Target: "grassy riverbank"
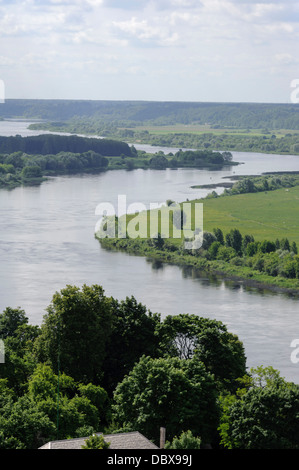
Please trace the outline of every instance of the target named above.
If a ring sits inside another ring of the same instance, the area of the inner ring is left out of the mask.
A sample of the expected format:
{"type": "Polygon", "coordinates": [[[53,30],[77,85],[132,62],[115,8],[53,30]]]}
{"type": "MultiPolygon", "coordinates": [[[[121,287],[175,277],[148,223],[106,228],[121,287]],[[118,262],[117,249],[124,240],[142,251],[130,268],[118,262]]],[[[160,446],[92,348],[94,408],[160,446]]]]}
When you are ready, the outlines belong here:
{"type": "MultiPolygon", "coordinates": [[[[190,266],[207,272],[241,280],[251,285],[263,286],[272,289],[299,293],[299,257],[297,251],[299,244],[299,176],[293,176],[292,186],[271,190],[240,194],[236,194],[231,190],[221,197],[209,197],[188,202],[193,207],[198,203],[203,203],[203,222],[204,236],[201,248],[185,249],[185,243],[194,228],[194,219],[191,220],[191,232],[181,231],[180,236],[174,235],[174,224],[169,220],[169,238],[165,238],[160,225],[158,227],[159,238],[150,231],[150,222],[153,211],[148,211],[135,215],[128,215],[126,220],[127,238],[121,238],[96,235],[103,247],[107,249],[119,250],[172,264],[190,266]],[[136,238],[127,236],[142,226],[147,226],[147,232],[141,234],[136,238]]],[[[261,184],[274,177],[270,175],[263,179],[258,177],[261,184]]],[[[184,202],[179,207],[184,209],[184,202]]],[[[283,182],[287,184],[287,179],[283,182]]]]}

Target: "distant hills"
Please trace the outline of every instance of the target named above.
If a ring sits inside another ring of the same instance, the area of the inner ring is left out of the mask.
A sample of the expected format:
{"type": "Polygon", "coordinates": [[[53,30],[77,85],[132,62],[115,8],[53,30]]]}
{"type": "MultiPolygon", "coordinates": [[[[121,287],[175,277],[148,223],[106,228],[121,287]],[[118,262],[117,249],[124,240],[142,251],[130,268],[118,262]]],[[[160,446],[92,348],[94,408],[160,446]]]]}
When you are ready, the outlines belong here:
{"type": "Polygon", "coordinates": [[[61,123],[77,118],[95,119],[111,123],[121,123],[134,125],[147,124],[157,125],[192,124],[209,125],[215,128],[222,128],[257,129],[280,129],[299,130],[299,104],[274,104],[252,103],[219,103],[173,102],[124,101],[61,100],[35,100],[7,99],[0,107],[0,118],[11,118],[32,119],[50,121],[61,123]]]}

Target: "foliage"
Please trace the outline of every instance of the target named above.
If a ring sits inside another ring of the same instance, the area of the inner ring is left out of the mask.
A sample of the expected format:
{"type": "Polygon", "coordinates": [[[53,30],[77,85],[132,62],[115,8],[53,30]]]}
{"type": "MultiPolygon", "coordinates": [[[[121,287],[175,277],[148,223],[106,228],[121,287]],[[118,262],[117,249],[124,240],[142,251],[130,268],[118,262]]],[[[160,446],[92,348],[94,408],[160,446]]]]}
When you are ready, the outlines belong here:
{"type": "Polygon", "coordinates": [[[194,436],[193,435],[191,431],[185,431],[187,432],[182,432],[180,436],[178,437],[175,436],[172,441],[172,442],[167,441],[165,444],[165,449],[169,449],[167,450],[173,449],[177,450],[182,449],[190,449],[194,450],[197,449],[201,449],[201,438],[194,436]]]}
{"type": "Polygon", "coordinates": [[[55,371],[57,370],[59,358],[61,370],[75,379],[84,383],[93,382],[98,384],[101,378],[105,349],[111,330],[112,323],[111,302],[104,294],[102,287],[97,285],[90,286],[84,285],[80,288],[68,285],[59,292],[55,293],[41,327],[41,333],[36,342],[36,353],[40,362],[49,361],[55,371]]]}
{"type": "Polygon", "coordinates": [[[110,443],[107,443],[104,439],[103,435],[92,435],[85,441],[85,445],[82,446],[82,449],[107,449],[110,447],[110,443]]]}
{"type": "Polygon", "coordinates": [[[45,438],[49,439],[54,436],[55,430],[55,426],[46,413],[38,409],[35,403],[27,396],[26,395],[14,400],[13,399],[1,400],[0,425],[0,449],[29,449],[36,448],[44,443],[45,438]]]}
{"type": "Polygon", "coordinates": [[[111,334],[107,343],[106,348],[105,360],[103,366],[103,383],[106,390],[112,392],[125,375],[129,373],[132,368],[142,355],[156,357],[159,341],[156,331],[157,327],[160,323],[160,315],[147,311],[146,307],[140,303],[139,304],[133,296],[122,301],[111,299],[112,319],[111,334]]]}
{"type": "Polygon", "coordinates": [[[28,323],[28,319],[24,310],[19,308],[14,309],[8,306],[0,315],[0,338],[5,339],[9,337],[13,337],[17,335],[17,331],[19,327],[28,323]]]}
{"type": "Polygon", "coordinates": [[[246,366],[246,359],[243,346],[236,336],[228,332],[226,326],[221,322],[188,314],[167,316],[159,327],[160,344],[161,354],[165,356],[169,355],[183,359],[190,359],[194,356],[203,363],[208,371],[213,374],[220,388],[224,387],[233,391],[236,387],[236,380],[245,374],[246,366]]]}
{"type": "Polygon", "coordinates": [[[161,358],[155,359],[143,356],[131,371],[116,388],[114,395],[114,402],[113,409],[115,421],[121,426],[127,426],[132,427],[145,435],[150,439],[157,441],[160,426],[166,427],[170,440],[184,429],[188,429],[197,435],[201,436],[204,442],[209,442],[214,436],[215,425],[218,421],[218,409],[216,401],[217,394],[213,378],[206,370],[203,364],[195,358],[184,360],[177,358],[161,358]]]}
{"type": "Polygon", "coordinates": [[[227,396],[222,398],[222,414],[220,428],[221,443],[225,448],[236,449],[298,449],[299,425],[299,387],[282,379],[278,372],[270,367],[264,369],[260,367],[256,370],[252,370],[253,377],[244,380],[246,387],[241,390],[234,396],[227,396]]]}
{"type": "Polygon", "coordinates": [[[74,135],[69,136],[67,135],[45,134],[41,135],[24,137],[18,136],[0,136],[0,152],[4,154],[11,154],[15,152],[22,152],[26,154],[37,155],[55,155],[61,152],[82,153],[91,151],[101,155],[110,156],[115,156],[123,154],[127,156],[132,156],[130,149],[127,143],[105,139],[81,137],[74,135]]]}

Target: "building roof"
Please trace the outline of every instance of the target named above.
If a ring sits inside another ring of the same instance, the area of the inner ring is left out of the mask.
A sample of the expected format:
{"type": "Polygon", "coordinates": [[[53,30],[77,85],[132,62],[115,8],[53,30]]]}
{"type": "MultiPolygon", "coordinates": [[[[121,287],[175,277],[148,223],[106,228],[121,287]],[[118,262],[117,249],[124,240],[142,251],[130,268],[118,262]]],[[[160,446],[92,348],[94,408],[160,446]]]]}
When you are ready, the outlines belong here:
{"type": "MultiPolygon", "coordinates": [[[[110,442],[110,446],[109,449],[157,449],[159,448],[144,436],[138,432],[127,432],[129,433],[124,433],[104,435],[105,442],[110,442]]],[[[51,441],[44,445],[38,449],[81,449],[85,442],[88,437],[84,437],[82,438],[70,439],[54,441],[51,441]]],[[[99,436],[102,433],[98,433],[99,436]]]]}

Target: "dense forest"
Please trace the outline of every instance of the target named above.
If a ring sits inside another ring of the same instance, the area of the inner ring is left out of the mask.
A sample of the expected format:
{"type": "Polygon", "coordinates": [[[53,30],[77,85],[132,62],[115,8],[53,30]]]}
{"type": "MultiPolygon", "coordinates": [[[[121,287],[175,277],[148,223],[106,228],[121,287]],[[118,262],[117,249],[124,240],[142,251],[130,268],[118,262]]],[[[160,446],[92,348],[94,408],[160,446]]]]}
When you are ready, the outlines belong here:
{"type": "Polygon", "coordinates": [[[68,136],[50,135],[46,134],[34,137],[0,137],[0,148],[3,153],[0,156],[0,188],[13,188],[22,184],[39,184],[48,176],[55,176],[63,174],[72,174],[96,172],[118,169],[132,170],[137,168],[162,170],[167,168],[190,167],[221,167],[238,163],[232,161],[232,155],[228,152],[214,152],[210,150],[189,152],[178,151],[175,155],[171,153],[167,155],[160,151],[153,154],[148,154],[143,151],[137,151],[134,146],[130,146],[122,142],[105,139],[96,139],[68,136]]]}
{"type": "Polygon", "coordinates": [[[123,142],[105,139],[80,137],[75,135],[69,136],[50,134],[43,134],[43,135],[23,137],[19,136],[0,136],[0,153],[4,153],[8,154],[20,151],[29,154],[41,154],[39,155],[56,154],[62,152],[81,153],[91,151],[98,153],[104,156],[120,156],[118,155],[133,156],[129,145],[123,142]]]}
{"type": "Polygon", "coordinates": [[[41,119],[47,121],[66,121],[77,118],[100,120],[107,122],[124,122],[133,124],[152,124],[161,126],[180,123],[185,124],[198,124],[214,126],[241,128],[253,128],[288,129],[299,130],[299,108],[297,104],[273,104],[251,103],[215,103],[193,102],[158,102],[136,101],[99,101],[77,100],[7,100],[0,107],[0,117],[11,118],[41,119]]]}
{"type": "Polygon", "coordinates": [[[163,318],[159,313],[153,313],[133,297],[120,300],[107,296],[100,285],[67,286],[54,294],[41,325],[31,325],[24,309],[7,307],[0,315],[0,337],[4,345],[5,359],[0,367],[0,449],[36,449],[50,440],[92,436],[96,432],[112,433],[138,431],[159,445],[159,428],[164,425],[167,431],[167,449],[211,447],[217,449],[298,448],[299,414],[299,386],[285,381],[273,367],[258,367],[247,372],[245,351],[242,342],[220,321],[189,314],[169,315],[163,318]]]}

